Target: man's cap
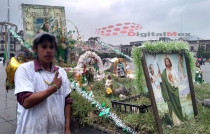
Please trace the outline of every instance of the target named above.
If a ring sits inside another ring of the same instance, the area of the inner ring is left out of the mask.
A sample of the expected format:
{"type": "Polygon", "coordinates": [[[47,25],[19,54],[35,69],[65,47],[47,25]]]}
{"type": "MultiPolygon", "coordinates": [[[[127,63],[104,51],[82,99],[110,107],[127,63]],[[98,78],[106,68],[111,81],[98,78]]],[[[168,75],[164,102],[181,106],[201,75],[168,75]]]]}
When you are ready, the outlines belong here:
{"type": "Polygon", "coordinates": [[[49,39],[55,42],[56,44],[55,45],[57,46],[57,42],[55,36],[52,34],[45,32],[40,32],[42,33],[37,33],[39,34],[35,35],[33,42],[33,44],[34,46],[40,43],[40,41],[46,38],[47,39],[49,39]]]}

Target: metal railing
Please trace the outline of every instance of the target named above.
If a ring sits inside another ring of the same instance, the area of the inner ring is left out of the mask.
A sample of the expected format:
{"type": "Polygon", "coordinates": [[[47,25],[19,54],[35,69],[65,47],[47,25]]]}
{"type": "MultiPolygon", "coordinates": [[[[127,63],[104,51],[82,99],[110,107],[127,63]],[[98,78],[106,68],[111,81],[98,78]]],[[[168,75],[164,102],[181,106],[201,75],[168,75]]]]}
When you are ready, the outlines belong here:
{"type": "Polygon", "coordinates": [[[144,113],[148,112],[148,111],[151,106],[151,104],[149,105],[137,105],[126,103],[125,102],[133,100],[136,101],[138,97],[139,98],[140,98],[144,96],[148,96],[148,94],[140,94],[138,95],[124,99],[125,100],[117,101],[115,100],[111,101],[112,105],[112,107],[120,111],[120,112],[133,113],[144,113]]]}

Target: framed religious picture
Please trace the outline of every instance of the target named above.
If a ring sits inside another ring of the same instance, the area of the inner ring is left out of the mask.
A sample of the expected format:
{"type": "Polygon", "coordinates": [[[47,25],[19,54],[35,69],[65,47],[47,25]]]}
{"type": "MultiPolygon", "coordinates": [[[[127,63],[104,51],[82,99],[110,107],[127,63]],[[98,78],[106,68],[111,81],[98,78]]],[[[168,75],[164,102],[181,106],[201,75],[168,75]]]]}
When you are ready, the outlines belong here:
{"type": "Polygon", "coordinates": [[[197,114],[197,110],[195,97],[190,66],[189,64],[189,60],[185,54],[175,53],[162,53],[153,54],[145,53],[142,59],[142,63],[144,72],[149,93],[158,129],[159,133],[163,133],[162,125],[178,126],[184,122],[193,119],[197,114]]]}

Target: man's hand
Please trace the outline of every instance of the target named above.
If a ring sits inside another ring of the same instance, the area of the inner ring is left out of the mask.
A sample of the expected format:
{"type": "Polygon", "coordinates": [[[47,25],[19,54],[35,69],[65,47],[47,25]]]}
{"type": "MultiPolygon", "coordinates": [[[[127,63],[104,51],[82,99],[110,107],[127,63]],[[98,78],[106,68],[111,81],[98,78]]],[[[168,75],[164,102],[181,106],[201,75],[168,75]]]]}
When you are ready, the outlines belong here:
{"type": "Polygon", "coordinates": [[[71,133],[70,129],[66,129],[65,132],[65,134],[71,134],[71,133]]]}
{"type": "Polygon", "coordinates": [[[160,69],[159,67],[158,72],[158,74],[161,74],[160,69]]]}
{"type": "Polygon", "coordinates": [[[60,89],[62,84],[62,80],[61,75],[58,79],[58,75],[59,73],[58,70],[55,74],[55,76],[52,82],[52,84],[55,84],[58,88],[59,89],[60,89]]]}
{"type": "Polygon", "coordinates": [[[168,79],[170,80],[170,82],[174,83],[174,82],[173,78],[168,79]]]}

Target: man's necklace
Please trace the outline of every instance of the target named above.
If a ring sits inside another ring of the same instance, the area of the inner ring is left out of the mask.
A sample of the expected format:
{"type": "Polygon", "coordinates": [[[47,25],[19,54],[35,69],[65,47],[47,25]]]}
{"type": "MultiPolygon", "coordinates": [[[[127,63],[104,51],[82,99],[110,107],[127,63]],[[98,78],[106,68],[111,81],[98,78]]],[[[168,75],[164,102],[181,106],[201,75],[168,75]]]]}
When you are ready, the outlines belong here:
{"type": "Polygon", "coordinates": [[[52,81],[51,83],[44,79],[43,75],[42,77],[42,72],[44,72],[48,79],[50,79],[48,75],[46,73],[44,69],[42,68],[43,71],[39,71],[40,74],[45,83],[49,86],[53,85],[52,84],[52,81]]]}

